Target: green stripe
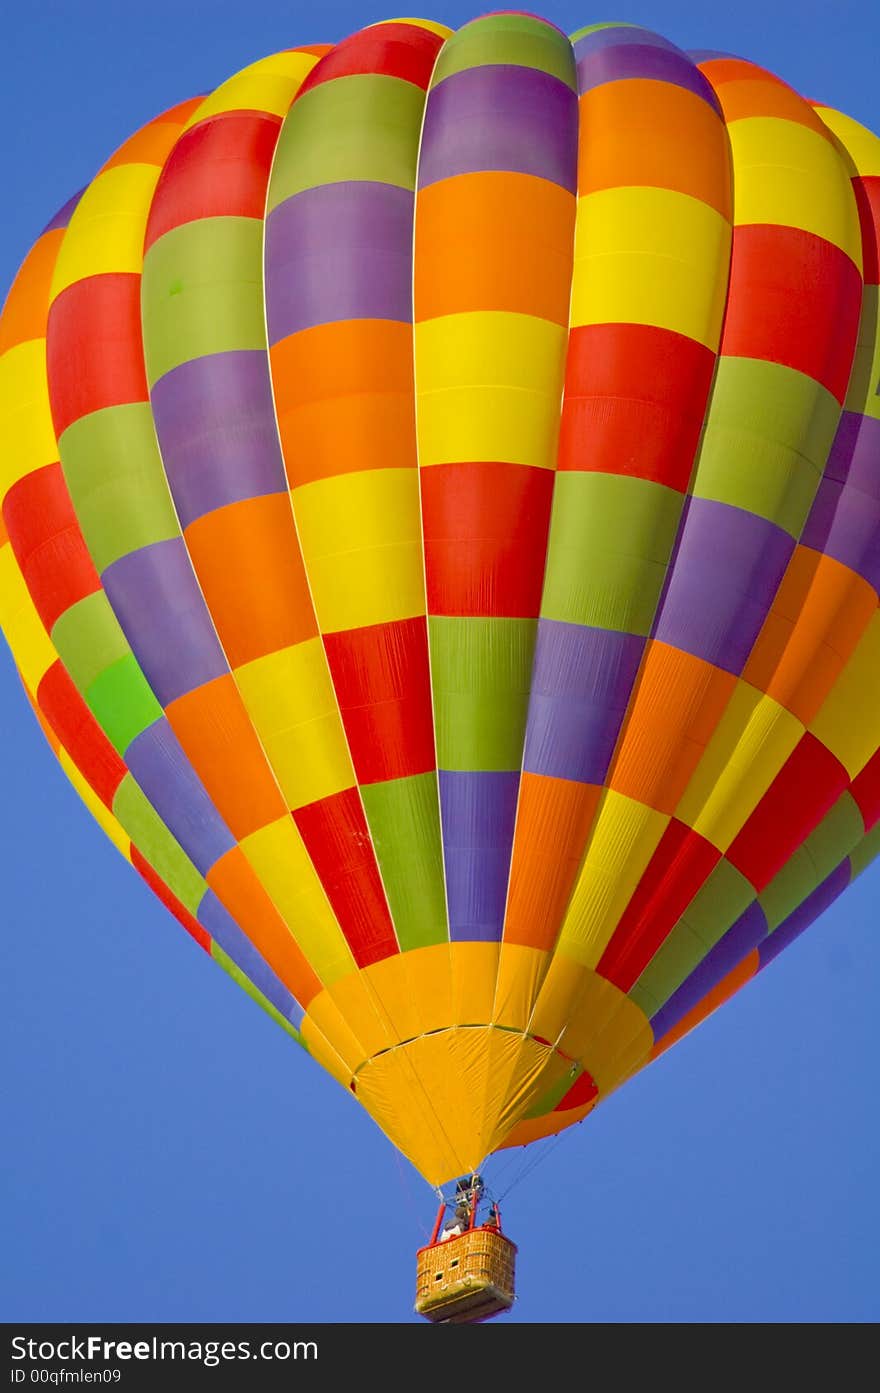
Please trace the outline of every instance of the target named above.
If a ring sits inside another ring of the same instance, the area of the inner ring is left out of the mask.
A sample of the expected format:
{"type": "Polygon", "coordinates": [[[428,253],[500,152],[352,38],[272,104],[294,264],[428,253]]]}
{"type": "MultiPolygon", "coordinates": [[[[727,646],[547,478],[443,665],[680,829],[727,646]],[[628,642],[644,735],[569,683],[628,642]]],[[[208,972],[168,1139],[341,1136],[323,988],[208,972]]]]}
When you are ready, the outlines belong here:
{"type": "Polygon", "coordinates": [[[595,472],[561,471],[556,475],[541,615],[546,618],[640,635],[649,634],[674,542],[683,503],[682,494],[658,483],[630,477],[595,472]]]}
{"type": "Polygon", "coordinates": [[[456,771],[512,771],[521,766],[536,627],[535,619],[430,616],[429,626],[438,764],[441,769],[456,771]]]}
{"type": "Polygon", "coordinates": [[[862,840],[864,829],[861,813],[851,794],[845,792],[821,822],[758,897],[771,931],[777,927],[823,882],[862,840]]]}
{"type": "Polygon", "coordinates": [[[176,366],[208,355],[237,350],[267,349],[262,284],[262,249],[263,227],[261,220],[244,217],[217,217],[194,220],[170,231],[153,244],[144,260],[142,306],[146,365],[150,386],[176,366]]]}
{"type": "Polygon", "coordinates": [[[840,407],[834,396],[810,377],[790,367],[766,361],[722,356],[719,361],[697,464],[693,496],[729,504],[767,519],[789,533],[795,539],[799,538],[823,472],[839,420],[840,407]]]}
{"type": "Polygon", "coordinates": [[[880,286],[866,283],[863,287],[862,308],[858,340],[844,405],[846,410],[867,415],[875,419],[880,419],[880,338],[880,286]]]}
{"type": "Polygon", "coordinates": [[[612,22],[602,22],[580,28],[570,35],[570,40],[573,44],[578,40],[592,33],[611,28],[640,28],[641,26],[621,21],[616,21],[612,22]]]}
{"type": "Polygon", "coordinates": [[[79,692],[84,693],[107,668],[130,653],[129,645],[103,590],[99,590],[73,605],[60,616],[51,630],[52,641],[79,692]]]}
{"type": "Polygon", "coordinates": [[[308,1052],[304,1039],[299,1032],[255,986],[250,980],[213,939],[211,945],[211,956],[249,997],[253,1000],[304,1049],[308,1052]]]}
{"type": "Polygon", "coordinates": [[[133,654],[128,653],[101,673],[91,684],[84,694],[86,701],[103,731],[119,753],[123,756],[131,741],[146,728],[162,716],[163,711],[152,692],[133,654]]]}
{"type": "Polygon", "coordinates": [[[309,90],[295,101],[283,125],[276,150],[267,200],[267,213],[293,195],[315,186],[342,181],[373,181],[414,189],[425,92],[405,80],[375,75],[356,75],[334,79],[309,90]]]}
{"type": "Polygon", "coordinates": [[[111,407],[86,415],[65,430],[61,443],[64,475],[81,528],[98,573],[117,559],[154,542],[178,536],[179,528],[161,464],[150,405],[140,402],[111,407]]]}
{"type": "Polygon", "coordinates": [[[139,852],[182,904],[194,917],[207,889],[206,883],[152,807],[131,774],[127,773],[120,783],[113,800],[113,812],[139,852]]]}
{"type": "Polygon", "coordinates": [[[399,943],[402,951],[447,941],[448,935],[436,773],[431,773],[361,786],[364,807],[399,943]]]}
{"type": "Polygon", "coordinates": [[[470,23],[448,40],[441,51],[431,81],[432,89],[451,75],[472,68],[503,65],[525,67],[544,72],[558,79],[577,92],[576,64],[571,46],[563,34],[538,21],[514,22],[524,18],[510,15],[483,19],[470,23]]]}
{"type": "Polygon", "coordinates": [[[754,889],[747,879],[726,860],[721,860],[698,892],[680,920],[627,995],[650,1017],[667,1001],[751,903],[754,899],[754,889]]]}
{"type": "Polygon", "coordinates": [[[862,874],[874,861],[880,852],[880,822],[875,826],[852,851],[849,858],[852,870],[852,880],[862,874]]]}

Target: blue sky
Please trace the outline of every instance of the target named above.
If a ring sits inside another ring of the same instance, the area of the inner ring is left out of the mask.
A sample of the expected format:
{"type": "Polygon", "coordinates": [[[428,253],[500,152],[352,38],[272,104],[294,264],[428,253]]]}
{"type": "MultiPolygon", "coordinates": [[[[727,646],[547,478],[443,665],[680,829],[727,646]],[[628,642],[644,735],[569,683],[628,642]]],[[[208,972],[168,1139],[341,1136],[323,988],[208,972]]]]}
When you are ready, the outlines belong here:
{"type": "MultiPolygon", "coordinates": [[[[65,780],[28,709],[4,645],[0,650],[0,863],[5,951],[0,984],[0,1014],[7,1135],[3,1150],[0,1311],[4,1320],[119,1321],[410,1321],[415,1250],[433,1216],[432,1194],[358,1107],[199,952],[98,830],[65,780]]],[[[554,1145],[503,1205],[507,1227],[520,1246],[519,1304],[510,1319],[525,1322],[876,1321],[880,1316],[876,1261],[879,1239],[876,1003],[880,981],[880,867],[875,867],[814,927],[721,1012],[554,1145]]],[[[389,14],[382,7],[326,1],[319,17],[294,3],[156,0],[144,7],[112,0],[35,0],[5,13],[2,121],[4,207],[0,230],[0,296],[39,229],[126,136],[152,116],[278,48],[336,38],[389,14]]],[[[880,129],[880,11],[869,1],[831,4],[747,0],[713,11],[702,2],[636,3],[608,12],[560,2],[544,11],[565,29],[615,17],[649,25],[684,47],[728,50],[760,61],[800,89],[880,129]]],[[[502,1192],[534,1152],[491,1165],[502,1192]]],[[[428,14],[455,26],[479,11],[448,2],[428,14]]]]}

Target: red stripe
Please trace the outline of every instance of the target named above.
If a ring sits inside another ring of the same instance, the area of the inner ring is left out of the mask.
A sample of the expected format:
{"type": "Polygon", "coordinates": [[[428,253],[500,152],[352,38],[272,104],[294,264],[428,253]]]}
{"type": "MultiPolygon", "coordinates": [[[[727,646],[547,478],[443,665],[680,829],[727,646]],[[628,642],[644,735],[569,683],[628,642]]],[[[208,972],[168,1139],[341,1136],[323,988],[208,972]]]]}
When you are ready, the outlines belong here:
{"type": "Polygon", "coordinates": [[[418,26],[389,22],[375,25],[351,36],[335,46],[315,67],[303,83],[298,96],[325,82],[346,76],[372,74],[400,78],[427,91],[437,55],[444,42],[440,36],[418,26]]]}
{"type": "Polygon", "coordinates": [[[362,968],[399,952],[358,790],[351,787],[331,797],[296,810],[292,816],[358,966],[362,968]]]}
{"type": "Polygon", "coordinates": [[[47,671],[39,683],[36,696],[39,709],[82,775],[105,806],[112,810],[113,798],[126,772],[126,766],[108,740],[70,678],[61,661],[57,660],[47,671]]]}
{"type": "Polygon", "coordinates": [[[729,295],[721,346],[724,355],[766,360],[795,368],[822,384],[842,403],[845,396],[855,348],[862,298],[862,276],[847,254],[823,238],[797,228],[755,224],[734,228],[729,295]]]}
{"type": "Polygon", "coordinates": [[[153,198],[145,238],[145,253],[156,240],[173,228],[198,219],[217,216],[238,216],[263,219],[267,184],[281,122],[277,116],[235,112],[209,118],[183,134],[174,148],[162,172],[153,198]]]}
{"type": "Polygon", "coordinates": [[[850,791],[862,815],[866,833],[870,831],[880,819],[880,750],[868,762],[857,777],[852,781],[850,791]]]}
{"type": "Polygon", "coordinates": [[[100,589],[100,581],[82,535],[59,462],[53,463],[26,475],[10,488],[3,505],[3,515],[16,559],[34,604],[47,631],[70,606],[100,589]]]}
{"type": "Polygon", "coordinates": [[[148,400],[140,316],[141,277],[133,273],[110,273],[84,278],[65,289],[54,302],[49,313],[47,341],[47,368],[50,400],[56,434],[59,438],[68,425],[93,412],[110,406],[148,400]]]}
{"type": "Polygon", "coordinates": [[[565,1111],[585,1105],[598,1095],[598,1087],[588,1071],[583,1071],[571,1087],[556,1105],[554,1111],[565,1111]]]}
{"type": "Polygon", "coordinates": [[[598,973],[627,993],[632,987],[676,924],[721,857],[721,853],[710,842],[676,819],[671,819],[634,894],[597,966],[598,973]]]}
{"type": "Polygon", "coordinates": [[[862,176],[852,180],[853,188],[858,209],[861,229],[863,257],[863,277],[865,284],[877,284],[880,280],[880,252],[877,247],[880,242],[880,176],[862,176]]]}
{"type": "Polygon", "coordinates": [[[727,858],[750,882],[758,892],[762,890],[813,830],[849,785],[848,773],[837,758],[810,732],[806,732],[727,852],[727,858]]]}
{"type": "Polygon", "coordinates": [[[156,896],[175,917],[192,937],[204,950],[210,953],[212,940],[208,933],[173,894],[133,844],[131,848],[131,860],[133,865],[156,896]]]}
{"type": "Polygon", "coordinates": [[[575,327],[570,331],[559,447],[559,469],[601,472],[653,480],[683,492],[688,487],[715,365],[715,355],[701,343],[667,329],[633,324],[603,324],[575,327]]]}
{"type": "Polygon", "coordinates": [[[550,470],[498,462],[440,464],[420,471],[428,608],[430,614],[447,615],[536,617],[539,613],[554,476],[550,470]]]}
{"type": "Polygon", "coordinates": [[[420,774],[435,769],[435,755],[426,622],[423,616],[324,636],[325,649],[358,781],[366,784],[420,774]]]}

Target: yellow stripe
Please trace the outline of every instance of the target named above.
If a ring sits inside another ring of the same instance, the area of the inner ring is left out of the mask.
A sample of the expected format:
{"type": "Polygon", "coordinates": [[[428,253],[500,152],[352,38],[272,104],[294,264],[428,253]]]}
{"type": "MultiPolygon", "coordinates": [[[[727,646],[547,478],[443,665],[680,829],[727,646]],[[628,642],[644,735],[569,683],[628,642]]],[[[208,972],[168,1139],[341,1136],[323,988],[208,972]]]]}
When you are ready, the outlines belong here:
{"type": "Polygon", "coordinates": [[[318,977],[327,985],[355,969],[355,964],[297,828],[289,816],[263,827],[242,840],[242,850],[318,977]]]}
{"type": "Polygon", "coordinates": [[[183,129],[187,130],[210,117],[240,110],[256,111],[285,116],[299,87],[319,60],[317,56],[305,53],[281,52],[252,64],[226,81],[205,99],[195,111],[183,129]]]}
{"type": "Polygon", "coordinates": [[[60,764],[75,790],[107,836],[127,860],[131,860],[131,840],[116,819],[94,792],[73,762],[66,750],[62,747],[58,754],[60,764]]]}
{"type": "Polygon", "coordinates": [[[810,725],[810,730],[844,765],[851,778],[856,776],[880,746],[880,610],[877,610],[866,628],[858,645],[819,712],[810,725]]]}
{"type": "Polygon", "coordinates": [[[801,722],[778,703],[740,679],[676,811],[676,816],[722,851],[726,851],[801,738],[804,728],[801,722]]]}
{"type": "Polygon", "coordinates": [[[752,117],[732,122],[728,127],[734,166],[734,224],[778,224],[806,230],[827,240],[847,253],[860,270],[862,265],[861,233],[850,176],[839,153],[824,136],[802,124],[770,117],[752,117]]]}
{"type": "Polygon", "coordinates": [[[596,1083],[601,1095],[605,1095],[619,1085],[649,1054],[655,1040],[645,1013],[612,983],[566,956],[557,953],[550,966],[530,1026],[532,1032],[555,1043],[570,1057],[581,1061],[596,1083]]]}
{"type": "Polygon", "coordinates": [[[439,317],[415,325],[418,445],[420,465],[484,459],[554,468],[567,336],[566,329],[537,317],[497,311],[484,311],[439,317]]]}
{"type": "Polygon", "coordinates": [[[3,444],[0,453],[0,499],[4,498],[14,483],[34,471],[58,460],[58,451],[49,404],[45,362],[45,341],[41,339],[18,344],[0,358],[0,432],[3,444]]]}
{"type": "Polygon", "coordinates": [[[651,325],[683,334],[715,350],[718,345],[726,294],[731,233],[729,224],[718,212],[698,199],[672,190],[650,187],[621,187],[594,192],[578,200],[571,307],[571,326],[622,322],[651,325]]]}
{"type": "Polygon", "coordinates": [[[295,517],[319,623],[323,632],[337,632],[425,614],[418,471],[414,468],[358,471],[315,481],[292,491],[295,517]]]}
{"type": "Polygon", "coordinates": [[[5,546],[0,549],[0,622],[24,682],[32,692],[36,692],[40,681],[58,656],[38,616],[10,546],[5,546]]]}
{"type": "Polygon", "coordinates": [[[880,177],[880,138],[868,129],[848,116],[830,108],[820,106],[816,108],[817,114],[838,139],[853,162],[860,176],[867,177],[880,177]]]}
{"type": "Polygon", "coordinates": [[[141,273],[143,264],[144,220],[159,178],[160,168],[154,164],[131,163],[112,167],[100,174],[86,190],[72,217],[60,249],[53,276],[50,302],[72,284],[86,277],[108,273],[141,273]]]}
{"type": "Polygon", "coordinates": [[[445,40],[449,38],[455,31],[442,24],[428,20],[409,17],[405,18],[397,18],[375,22],[365,28],[371,28],[387,24],[404,24],[414,26],[435,34],[445,40]]]}
{"type": "Polygon", "coordinates": [[[347,742],[342,728],[322,642],[317,637],[260,658],[237,669],[233,676],[289,808],[296,809],[339,792],[355,783],[347,742]]]}
{"type": "Polygon", "coordinates": [[[606,790],[592,831],[578,879],[565,917],[557,951],[587,967],[596,966],[647,866],[670,820],[668,816],[613,790],[606,790]]]}

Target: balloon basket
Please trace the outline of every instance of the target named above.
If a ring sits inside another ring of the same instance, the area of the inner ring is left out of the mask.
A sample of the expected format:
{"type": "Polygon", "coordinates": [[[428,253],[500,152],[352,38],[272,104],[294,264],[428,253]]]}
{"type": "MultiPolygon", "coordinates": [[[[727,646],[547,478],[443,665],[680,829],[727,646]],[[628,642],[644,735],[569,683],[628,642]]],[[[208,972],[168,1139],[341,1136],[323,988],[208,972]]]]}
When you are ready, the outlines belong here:
{"type": "Polygon", "coordinates": [[[433,1243],[418,1250],[415,1311],[433,1323],[466,1323],[486,1320],[511,1308],[515,1299],[515,1265],[516,1245],[499,1231],[478,1226],[446,1241],[433,1243]]]}

